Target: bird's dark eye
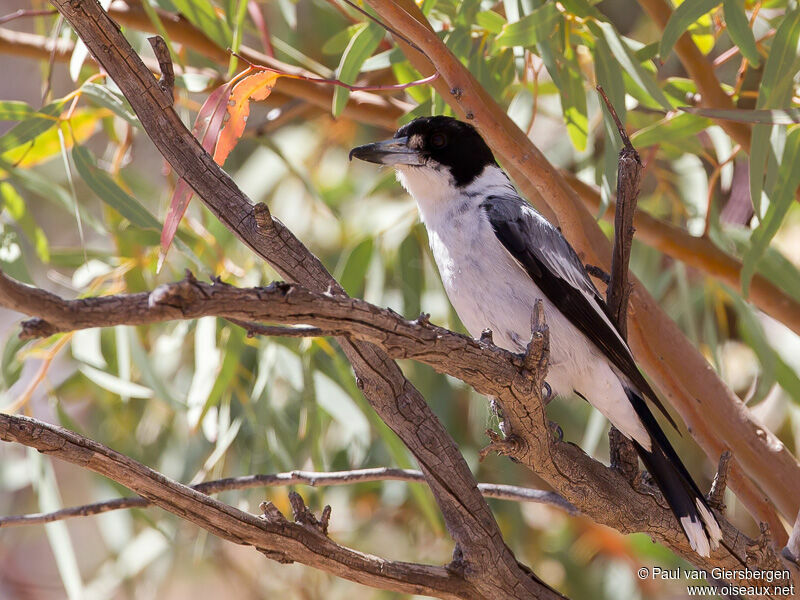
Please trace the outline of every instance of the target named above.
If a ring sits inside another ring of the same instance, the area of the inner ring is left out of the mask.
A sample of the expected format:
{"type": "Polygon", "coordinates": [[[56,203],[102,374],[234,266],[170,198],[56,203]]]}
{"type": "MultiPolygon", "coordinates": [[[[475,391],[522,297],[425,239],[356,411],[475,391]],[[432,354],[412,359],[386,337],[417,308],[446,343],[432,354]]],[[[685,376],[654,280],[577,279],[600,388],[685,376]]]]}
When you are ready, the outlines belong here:
{"type": "Polygon", "coordinates": [[[438,149],[444,148],[447,144],[447,136],[443,133],[435,133],[430,137],[430,142],[432,147],[438,149]]]}

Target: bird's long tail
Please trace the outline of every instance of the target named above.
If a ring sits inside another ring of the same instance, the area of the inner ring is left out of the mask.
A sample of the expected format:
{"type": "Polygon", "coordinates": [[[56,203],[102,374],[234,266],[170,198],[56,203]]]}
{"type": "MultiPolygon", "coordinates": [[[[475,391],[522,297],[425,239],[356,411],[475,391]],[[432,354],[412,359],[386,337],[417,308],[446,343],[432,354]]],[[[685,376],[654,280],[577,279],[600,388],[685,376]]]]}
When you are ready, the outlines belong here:
{"type": "Polygon", "coordinates": [[[651,437],[651,451],[647,450],[634,441],[638,453],[647,469],[657,484],[684,531],[693,550],[702,556],[707,557],[712,549],[717,549],[722,538],[720,527],[704,498],[653,416],[643,398],[635,390],[625,389],[630,401],[651,437]]]}

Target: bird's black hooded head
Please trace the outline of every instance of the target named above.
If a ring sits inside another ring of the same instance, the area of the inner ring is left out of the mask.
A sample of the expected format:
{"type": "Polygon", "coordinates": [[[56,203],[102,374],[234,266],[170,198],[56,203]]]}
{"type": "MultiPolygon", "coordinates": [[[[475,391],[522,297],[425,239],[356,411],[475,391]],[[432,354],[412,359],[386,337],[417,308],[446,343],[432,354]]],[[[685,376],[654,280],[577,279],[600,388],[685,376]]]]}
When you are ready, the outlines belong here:
{"type": "Polygon", "coordinates": [[[473,126],[446,116],[419,117],[400,128],[392,139],[358,147],[350,151],[350,158],[355,157],[371,162],[399,167],[413,167],[437,169],[447,169],[458,187],[469,185],[475,178],[481,174],[486,166],[496,164],[492,152],[473,126]]]}

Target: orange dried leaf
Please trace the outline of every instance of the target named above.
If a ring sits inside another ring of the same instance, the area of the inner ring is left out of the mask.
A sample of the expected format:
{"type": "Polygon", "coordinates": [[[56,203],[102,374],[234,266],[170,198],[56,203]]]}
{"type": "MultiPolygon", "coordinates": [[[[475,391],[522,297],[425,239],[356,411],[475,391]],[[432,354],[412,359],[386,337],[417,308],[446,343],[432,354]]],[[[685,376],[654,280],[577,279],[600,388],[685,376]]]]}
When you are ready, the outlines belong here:
{"type": "Polygon", "coordinates": [[[222,165],[240,138],[244,130],[250,109],[249,104],[251,99],[256,101],[266,99],[271,92],[279,75],[281,74],[269,71],[263,71],[244,78],[235,85],[231,94],[227,109],[228,119],[218,138],[214,154],[214,161],[222,165]]]}

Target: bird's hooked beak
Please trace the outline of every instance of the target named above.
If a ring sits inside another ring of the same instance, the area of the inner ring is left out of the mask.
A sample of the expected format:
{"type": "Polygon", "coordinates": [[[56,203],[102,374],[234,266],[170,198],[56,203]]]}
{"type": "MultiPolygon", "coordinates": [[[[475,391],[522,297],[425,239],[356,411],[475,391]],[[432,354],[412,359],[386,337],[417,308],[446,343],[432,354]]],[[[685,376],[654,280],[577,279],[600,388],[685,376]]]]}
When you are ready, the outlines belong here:
{"type": "Polygon", "coordinates": [[[409,137],[398,137],[390,139],[360,146],[352,149],[349,154],[350,161],[354,157],[369,162],[391,166],[398,165],[404,165],[421,166],[425,164],[425,160],[417,150],[412,148],[408,145],[409,137]]]}

